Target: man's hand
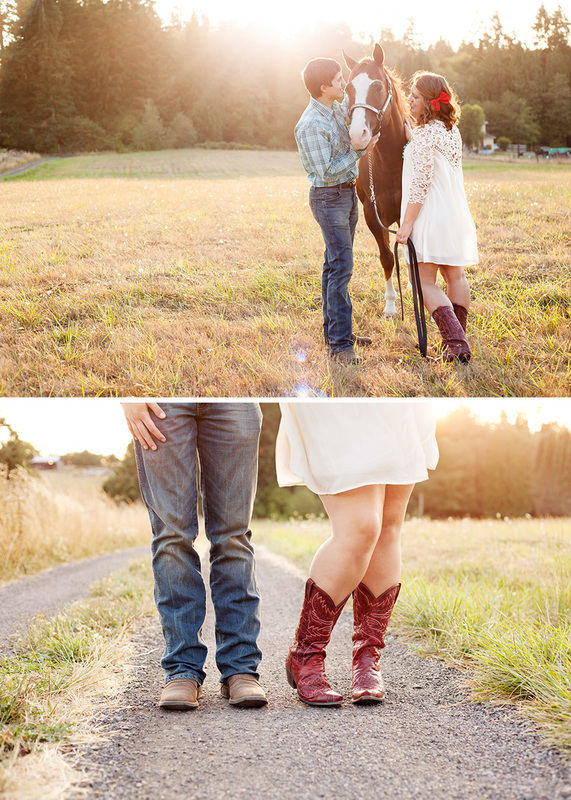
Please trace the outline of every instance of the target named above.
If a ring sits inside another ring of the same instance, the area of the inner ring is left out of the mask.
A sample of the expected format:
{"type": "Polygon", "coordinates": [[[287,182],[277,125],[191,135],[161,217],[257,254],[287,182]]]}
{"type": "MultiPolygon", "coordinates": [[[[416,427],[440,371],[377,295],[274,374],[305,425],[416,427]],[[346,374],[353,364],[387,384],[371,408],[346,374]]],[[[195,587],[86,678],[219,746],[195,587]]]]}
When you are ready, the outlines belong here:
{"type": "Polygon", "coordinates": [[[154,423],[151,412],[160,419],[164,419],[166,414],[157,403],[151,402],[136,403],[126,402],[121,404],[126,418],[129,430],[132,435],[141,445],[146,450],[150,449],[155,450],[157,449],[155,438],[160,442],[165,442],[166,438],[154,423]]]}

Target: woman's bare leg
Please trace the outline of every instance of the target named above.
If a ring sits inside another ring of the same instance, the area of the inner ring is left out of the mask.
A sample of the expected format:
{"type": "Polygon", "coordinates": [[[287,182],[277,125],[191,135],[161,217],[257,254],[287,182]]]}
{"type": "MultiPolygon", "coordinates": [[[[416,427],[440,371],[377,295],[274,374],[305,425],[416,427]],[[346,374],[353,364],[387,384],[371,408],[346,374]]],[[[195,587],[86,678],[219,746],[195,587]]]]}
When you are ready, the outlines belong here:
{"type": "Polygon", "coordinates": [[[447,286],[447,295],[451,303],[463,306],[467,311],[470,306],[470,288],[463,267],[441,266],[439,268],[447,286]]]}
{"type": "Polygon", "coordinates": [[[383,507],[383,515],[381,533],[370,559],[367,570],[361,580],[370,590],[375,597],[379,597],[384,591],[400,582],[401,570],[401,531],[408,504],[414,485],[386,485],[385,490],[385,497],[383,507]]]}
{"type": "Polygon", "coordinates": [[[385,499],[385,485],[371,485],[333,495],[321,495],[320,497],[331,522],[332,530],[330,538],[320,547],[315,555],[310,568],[309,575],[318,586],[329,595],[336,605],[347,597],[359,583],[367,571],[381,533],[383,520],[383,507],[385,499]]]}
{"type": "Polygon", "coordinates": [[[452,302],[436,282],[439,267],[433,263],[423,262],[419,262],[419,272],[425,306],[428,312],[432,315],[435,309],[444,306],[452,307],[452,302]]]}

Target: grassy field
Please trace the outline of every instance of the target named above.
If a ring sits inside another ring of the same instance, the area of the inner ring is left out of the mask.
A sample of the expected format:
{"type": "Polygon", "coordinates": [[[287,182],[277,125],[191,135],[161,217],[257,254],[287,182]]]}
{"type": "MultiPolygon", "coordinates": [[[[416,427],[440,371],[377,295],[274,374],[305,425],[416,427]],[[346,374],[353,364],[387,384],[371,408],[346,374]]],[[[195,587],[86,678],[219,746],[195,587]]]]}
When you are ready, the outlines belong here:
{"type": "MultiPolygon", "coordinates": [[[[424,654],[436,656],[467,670],[466,677],[474,689],[474,699],[514,703],[542,728],[547,741],[571,751],[571,585],[571,550],[570,519],[488,521],[482,520],[435,521],[415,519],[405,522],[403,541],[403,586],[391,623],[424,654]]],[[[328,521],[316,519],[286,523],[258,522],[253,528],[256,540],[293,561],[307,573],[312,556],[329,531],[328,521]]]]}
{"type": "MultiPolygon", "coordinates": [[[[0,242],[0,395],[270,396],[319,393],[331,396],[568,396],[571,384],[571,297],[570,234],[571,168],[566,164],[470,161],[465,168],[467,192],[478,230],[481,264],[469,273],[474,298],[469,333],[475,357],[469,365],[435,365],[424,362],[416,351],[411,295],[405,296],[405,323],[381,319],[383,283],[373,240],[361,219],[357,233],[352,290],[355,330],[375,338],[360,368],[350,369],[330,364],[321,341],[320,283],[321,237],[307,204],[308,185],[296,153],[194,150],[153,153],[96,155],[55,160],[1,184],[0,208],[3,230],[0,242]]],[[[429,322],[429,338],[437,342],[436,328],[429,322]]]]}
{"type": "Polygon", "coordinates": [[[102,475],[91,475],[81,470],[71,469],[31,476],[25,472],[12,473],[10,480],[0,471],[0,584],[63,563],[104,553],[147,544],[151,540],[147,513],[142,504],[118,505],[103,494],[101,487],[103,480],[102,475]]]}

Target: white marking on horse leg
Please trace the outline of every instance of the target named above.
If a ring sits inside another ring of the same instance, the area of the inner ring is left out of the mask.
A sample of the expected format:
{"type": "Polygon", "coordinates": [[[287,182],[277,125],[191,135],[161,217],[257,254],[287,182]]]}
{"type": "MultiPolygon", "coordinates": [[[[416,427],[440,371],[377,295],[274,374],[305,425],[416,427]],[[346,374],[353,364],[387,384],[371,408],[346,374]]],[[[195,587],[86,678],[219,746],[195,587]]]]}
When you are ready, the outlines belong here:
{"type": "Polygon", "coordinates": [[[385,308],[383,312],[384,316],[391,317],[396,316],[396,307],[395,303],[396,299],[396,292],[394,288],[392,276],[386,281],[385,288],[385,308]]]}

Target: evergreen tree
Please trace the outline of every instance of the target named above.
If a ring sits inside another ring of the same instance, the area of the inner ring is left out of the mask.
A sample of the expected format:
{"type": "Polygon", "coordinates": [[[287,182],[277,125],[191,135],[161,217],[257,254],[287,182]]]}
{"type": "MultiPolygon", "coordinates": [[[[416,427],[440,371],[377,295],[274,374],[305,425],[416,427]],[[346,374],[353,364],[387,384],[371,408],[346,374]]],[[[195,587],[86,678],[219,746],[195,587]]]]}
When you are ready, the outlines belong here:
{"type": "Polygon", "coordinates": [[[534,30],[535,34],[534,40],[536,47],[543,49],[549,48],[549,38],[551,27],[551,18],[543,3],[542,3],[537,13],[535,22],[532,29],[534,30]]]}
{"type": "Polygon", "coordinates": [[[62,25],[62,14],[58,0],[34,0],[20,23],[18,37],[6,48],[0,87],[0,112],[3,122],[5,144],[9,146],[47,151],[58,150],[65,138],[66,128],[75,113],[70,91],[71,70],[68,49],[59,38],[62,25]]]}

